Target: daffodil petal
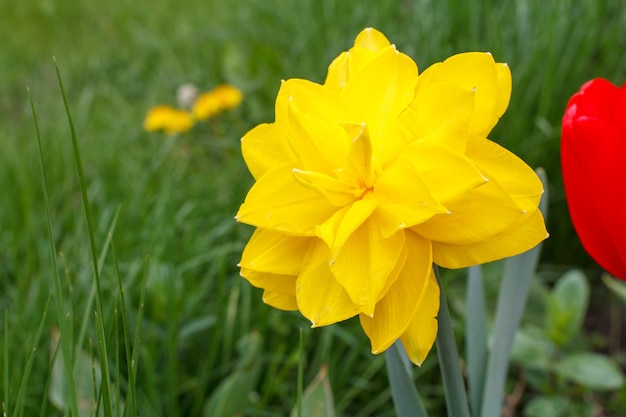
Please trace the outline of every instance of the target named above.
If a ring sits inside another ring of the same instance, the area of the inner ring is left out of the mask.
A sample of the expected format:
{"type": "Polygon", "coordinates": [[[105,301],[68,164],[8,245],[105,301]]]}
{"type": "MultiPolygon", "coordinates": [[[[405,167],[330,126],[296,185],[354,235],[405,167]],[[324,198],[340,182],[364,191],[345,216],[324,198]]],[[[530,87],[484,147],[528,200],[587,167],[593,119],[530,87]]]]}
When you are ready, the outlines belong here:
{"type": "Polygon", "coordinates": [[[350,184],[328,175],[312,171],[304,171],[294,168],[293,173],[294,177],[298,183],[306,187],[317,191],[327,199],[329,203],[335,206],[342,207],[354,201],[357,197],[354,191],[354,187],[350,184]]]}
{"type": "Polygon", "coordinates": [[[410,107],[402,116],[403,122],[414,135],[414,139],[420,139],[437,142],[448,146],[459,152],[464,152],[469,134],[470,122],[473,116],[476,93],[472,90],[464,89],[451,83],[436,83],[428,87],[419,89],[417,94],[410,107]]]}
{"type": "MultiPolygon", "coordinates": [[[[511,90],[510,77],[505,77],[508,67],[495,63],[491,54],[480,52],[469,52],[455,55],[440,63],[435,64],[428,68],[421,74],[416,89],[422,89],[437,83],[452,83],[467,90],[472,90],[476,92],[474,111],[470,124],[470,133],[485,137],[497,122],[509,100],[511,90]]],[[[415,95],[419,95],[419,90],[415,95]]]]}
{"type": "Polygon", "coordinates": [[[521,159],[496,143],[486,139],[475,139],[468,142],[467,156],[478,165],[481,171],[489,178],[496,179],[498,183],[512,198],[522,210],[533,210],[537,208],[543,192],[543,186],[537,174],[521,159]]]}
{"type": "Polygon", "coordinates": [[[352,140],[350,148],[347,157],[347,164],[350,171],[353,176],[362,180],[364,187],[372,188],[375,176],[372,158],[372,144],[368,129],[365,124],[361,124],[359,133],[352,140]]]}
{"type": "Polygon", "coordinates": [[[241,140],[241,145],[243,157],[253,177],[258,180],[262,175],[272,168],[290,161],[296,161],[295,156],[287,144],[285,131],[280,125],[274,123],[270,124],[260,124],[248,132],[241,140]]]}
{"type": "Polygon", "coordinates": [[[494,116],[501,117],[507,109],[510,99],[512,88],[512,78],[510,69],[506,63],[496,63],[498,91],[497,99],[494,111],[494,116]]]}
{"type": "Polygon", "coordinates": [[[273,307],[281,310],[290,311],[294,311],[298,310],[297,300],[295,296],[271,291],[265,290],[263,294],[263,301],[267,304],[273,307]]]}
{"type": "Polygon", "coordinates": [[[322,120],[331,121],[356,120],[355,113],[341,97],[338,93],[321,85],[307,80],[299,79],[289,79],[281,84],[276,103],[276,117],[279,122],[279,116],[281,121],[289,121],[289,107],[292,100],[296,102],[300,111],[301,112],[322,120]]]}
{"type": "Polygon", "coordinates": [[[387,238],[382,237],[376,223],[367,220],[350,236],[332,262],[331,270],[337,281],[346,291],[353,303],[359,306],[359,311],[368,315],[372,315],[380,294],[383,289],[401,254],[404,243],[404,232],[401,231],[387,238]]]}
{"type": "Polygon", "coordinates": [[[302,254],[307,252],[313,238],[292,236],[263,229],[257,228],[244,249],[239,266],[242,268],[251,269],[256,271],[269,272],[276,274],[296,275],[301,271],[302,254]]]}
{"type": "Polygon", "coordinates": [[[445,206],[465,196],[468,191],[486,183],[487,179],[476,166],[473,160],[451,148],[438,143],[424,140],[413,143],[404,150],[403,157],[409,160],[430,191],[433,198],[445,206]]]}
{"type": "Polygon", "coordinates": [[[351,108],[357,110],[361,120],[367,124],[372,141],[374,152],[383,164],[389,153],[394,154],[399,144],[388,141],[382,141],[386,127],[396,122],[400,114],[412,100],[417,76],[417,67],[411,58],[397,51],[394,46],[390,46],[382,51],[372,60],[365,65],[362,70],[351,79],[342,92],[342,96],[351,108]]]}
{"type": "Polygon", "coordinates": [[[354,46],[357,47],[363,47],[375,52],[379,51],[389,46],[390,44],[389,40],[379,31],[373,28],[369,27],[364,29],[359,33],[355,39],[354,46]]]}
{"type": "Polygon", "coordinates": [[[293,174],[293,167],[290,163],[271,169],[258,179],[249,192],[236,217],[238,221],[255,226],[298,236],[313,236],[317,225],[322,223],[332,216],[336,209],[327,199],[316,190],[305,187],[296,181],[293,174]]]}
{"type": "Polygon", "coordinates": [[[438,330],[438,324],[437,317],[440,305],[440,290],[433,272],[431,272],[428,285],[424,297],[404,334],[400,338],[410,360],[418,366],[422,364],[433,345],[435,341],[438,330]]]}
{"type": "Polygon", "coordinates": [[[461,200],[450,202],[447,206],[451,213],[446,214],[437,214],[423,223],[415,225],[412,230],[429,239],[456,245],[464,245],[491,239],[513,226],[525,213],[501,186],[495,181],[488,182],[470,191],[461,200]]]}
{"type": "Polygon", "coordinates": [[[346,159],[350,145],[350,141],[345,132],[337,123],[322,120],[301,112],[295,100],[290,100],[288,109],[289,119],[289,144],[303,169],[330,174],[343,165],[346,159]]]}
{"type": "Polygon", "coordinates": [[[293,275],[277,274],[257,271],[242,267],[240,274],[253,286],[274,292],[290,295],[295,297],[296,293],[295,289],[297,276],[293,275]]]}
{"type": "Polygon", "coordinates": [[[349,66],[350,56],[349,52],[343,52],[333,60],[329,66],[326,78],[324,84],[324,86],[338,92],[345,87],[349,77],[349,66]]]}
{"type": "Polygon", "coordinates": [[[382,235],[386,237],[391,235],[398,230],[413,226],[421,223],[440,213],[445,213],[449,211],[433,197],[430,190],[424,182],[415,166],[407,158],[400,158],[391,166],[382,172],[378,178],[374,187],[374,196],[379,201],[378,208],[375,214],[381,228],[382,235]]]}
{"type": "Polygon", "coordinates": [[[377,303],[373,318],[361,313],[360,318],[361,326],[370,339],[373,353],[379,353],[385,350],[407,330],[420,307],[426,300],[424,299],[429,285],[432,272],[432,252],[430,242],[416,234],[408,232],[406,236],[406,249],[411,255],[407,257],[395,283],[391,285],[385,296],[377,303]]]}
{"type": "Polygon", "coordinates": [[[320,239],[313,244],[306,256],[303,265],[303,270],[296,282],[296,295],[299,311],[311,321],[313,327],[328,325],[345,320],[359,313],[359,307],[352,302],[344,287],[337,282],[330,269],[330,251],[320,239]]]}
{"type": "Polygon", "coordinates": [[[316,228],[316,235],[324,241],[331,250],[331,259],[334,259],[343,247],[345,243],[355,230],[363,224],[376,208],[377,202],[375,199],[366,198],[366,199],[356,201],[352,204],[343,208],[338,211],[328,220],[316,228]]]}
{"type": "Polygon", "coordinates": [[[531,213],[527,213],[522,221],[489,240],[478,241],[470,244],[457,245],[433,240],[433,259],[436,264],[446,268],[462,268],[493,261],[520,254],[532,248],[548,237],[543,216],[538,209],[531,213]]]}
{"type": "Polygon", "coordinates": [[[390,288],[394,285],[405,266],[405,263],[408,257],[407,245],[404,245],[398,258],[395,266],[387,278],[384,286],[380,292],[378,298],[377,303],[381,301],[387,294],[390,288]]]}
{"type": "Polygon", "coordinates": [[[382,33],[372,28],[367,28],[359,33],[355,40],[354,45],[350,50],[341,54],[336,58],[330,64],[326,80],[324,85],[336,90],[340,90],[344,88],[348,81],[352,78],[370,61],[382,50],[391,45],[390,43],[382,33]]]}

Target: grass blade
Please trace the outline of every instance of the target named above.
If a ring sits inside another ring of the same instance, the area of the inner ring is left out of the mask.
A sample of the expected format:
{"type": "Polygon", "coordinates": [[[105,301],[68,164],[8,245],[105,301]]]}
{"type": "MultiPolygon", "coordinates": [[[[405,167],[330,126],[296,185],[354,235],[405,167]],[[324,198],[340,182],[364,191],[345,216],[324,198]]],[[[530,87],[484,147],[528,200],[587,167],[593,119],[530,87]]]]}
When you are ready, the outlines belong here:
{"type": "Polygon", "coordinates": [[[435,265],[433,266],[440,288],[440,306],[438,319],[439,325],[436,341],[437,351],[444,388],[446,404],[449,416],[460,417],[470,417],[466,393],[460,366],[460,360],[455,342],[453,330],[444,290],[441,284],[438,267],[435,265]]]}
{"type": "MultiPolygon", "coordinates": [[[[147,256],[144,265],[144,273],[142,279],[140,296],[139,305],[137,313],[137,322],[135,328],[135,333],[133,342],[132,357],[130,365],[129,380],[128,390],[130,399],[132,397],[136,405],[136,383],[138,364],[138,360],[141,344],[141,333],[143,322],[143,317],[145,297],[145,293],[148,269],[148,258],[147,256]]],[[[136,414],[131,414],[131,416],[135,416],[136,414]]]]}
{"type": "MultiPolygon", "coordinates": [[[[523,314],[532,278],[538,262],[541,248],[541,243],[534,248],[524,253],[507,259],[505,264],[503,280],[501,285],[497,302],[493,335],[493,347],[489,357],[483,394],[481,417],[500,417],[506,380],[513,341],[523,314]]],[[[547,204],[548,198],[546,190],[541,200],[540,211],[547,217],[547,204]]],[[[547,179],[543,170],[537,171],[544,186],[547,190],[547,179]]]]}
{"type": "Polygon", "coordinates": [[[8,312],[9,311],[5,310],[4,321],[4,338],[3,361],[3,369],[4,391],[4,398],[2,406],[3,415],[7,415],[7,412],[10,406],[9,401],[9,337],[8,316],[8,312]]]}
{"type": "Polygon", "coordinates": [[[394,406],[396,412],[398,417],[427,417],[428,415],[422,402],[415,388],[413,379],[411,373],[411,364],[401,342],[398,339],[390,348],[385,351],[385,356],[388,374],[394,406]]]}
{"type": "Polygon", "coordinates": [[[58,83],[60,88],[67,118],[70,129],[75,161],[79,179],[84,210],[86,217],[92,260],[94,275],[96,282],[96,326],[98,341],[97,341],[102,374],[102,381],[101,385],[103,398],[103,408],[105,417],[112,417],[112,402],[110,390],[110,374],[108,364],[108,359],[104,329],[102,299],[100,274],[98,266],[98,262],[92,214],[88,197],[87,189],[77,136],[59,68],[55,60],[55,66],[58,83]]]}
{"type": "MultiPolygon", "coordinates": [[[[88,312],[91,310],[95,297],[97,289],[96,281],[92,286],[86,302],[85,313],[82,320],[78,336],[76,339],[77,346],[82,346],[84,341],[88,325],[91,319],[91,314],[88,312]]],[[[107,239],[104,243],[103,247],[98,258],[98,272],[101,273],[104,262],[107,255],[111,237],[117,223],[120,209],[118,207],[115,212],[107,233],[107,239]]]]}
{"type": "MultiPolygon", "coordinates": [[[[132,366],[132,360],[130,348],[131,343],[130,339],[130,335],[128,327],[126,306],[125,293],[119,268],[119,265],[114,243],[114,242],[110,233],[109,237],[118,285],[118,289],[120,297],[122,326],[123,335],[124,339],[127,370],[129,378],[128,397],[127,399],[128,403],[123,415],[126,415],[127,410],[130,410],[131,416],[137,416],[135,389],[134,384],[134,378],[132,366]]],[[[118,406],[120,403],[118,399],[118,406]]]]}
{"type": "Polygon", "coordinates": [[[303,331],[301,327],[299,330],[299,346],[298,350],[299,354],[298,359],[297,387],[296,410],[296,417],[302,417],[302,407],[303,385],[304,361],[304,354],[303,331]]]}
{"type": "Polygon", "coordinates": [[[487,320],[481,266],[475,266],[468,269],[467,309],[466,332],[466,346],[468,370],[468,386],[471,414],[475,416],[480,415],[486,367],[488,355],[486,322],[487,320]]]}
{"type": "Polygon", "coordinates": [[[42,178],[42,189],[47,220],[48,236],[50,254],[54,279],[53,285],[56,310],[60,331],[60,340],[63,365],[66,373],[70,415],[74,417],[79,417],[75,386],[72,355],[73,348],[71,315],[66,314],[65,307],[65,302],[62,291],[57,259],[57,253],[53,230],[52,221],[48,190],[48,184],[40,132],[38,121],[33,100],[29,90],[28,92],[31,106],[38,144],[41,174],[42,178]]]}
{"type": "Polygon", "coordinates": [[[13,414],[11,415],[18,416],[23,414],[23,409],[22,404],[25,397],[26,388],[32,367],[34,362],[35,356],[41,337],[46,320],[49,305],[52,294],[50,294],[45,305],[40,323],[35,336],[32,349],[30,352],[22,377],[21,383],[16,398],[16,402],[13,414]]]}

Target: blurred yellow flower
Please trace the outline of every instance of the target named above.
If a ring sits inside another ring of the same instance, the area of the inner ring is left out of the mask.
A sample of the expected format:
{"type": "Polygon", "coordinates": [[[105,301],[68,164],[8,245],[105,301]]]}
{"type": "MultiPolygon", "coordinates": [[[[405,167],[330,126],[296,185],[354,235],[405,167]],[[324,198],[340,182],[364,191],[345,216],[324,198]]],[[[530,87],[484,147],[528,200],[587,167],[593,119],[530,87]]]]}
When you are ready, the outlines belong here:
{"type": "Polygon", "coordinates": [[[199,120],[204,120],[214,116],[224,111],[237,107],[241,102],[243,98],[242,92],[234,86],[227,84],[223,84],[208,92],[204,93],[197,98],[193,107],[193,113],[195,118],[199,120]]]}
{"type": "Polygon", "coordinates": [[[413,362],[420,365],[436,340],[439,288],[433,273],[433,262],[447,268],[459,268],[503,258],[526,251],[548,237],[538,205],[543,186],[531,168],[510,152],[486,138],[508,105],[511,89],[511,76],[507,65],[496,63],[489,53],[462,53],[432,66],[419,75],[415,61],[398,51],[378,30],[366,29],[357,36],[354,47],[338,56],[331,64],[324,85],[294,78],[283,82],[276,98],[276,122],[257,126],[242,138],[242,154],[256,181],[239,210],[237,220],[257,227],[242,255],[241,273],[251,284],[264,289],[264,302],[278,309],[298,310],[316,326],[329,325],[357,315],[375,353],[383,351],[400,338],[413,362]]]}
{"type": "Polygon", "coordinates": [[[143,126],[146,131],[153,131],[162,130],[171,134],[189,131],[193,124],[192,116],[189,112],[164,105],[160,105],[150,109],[144,121],[143,126]]]}

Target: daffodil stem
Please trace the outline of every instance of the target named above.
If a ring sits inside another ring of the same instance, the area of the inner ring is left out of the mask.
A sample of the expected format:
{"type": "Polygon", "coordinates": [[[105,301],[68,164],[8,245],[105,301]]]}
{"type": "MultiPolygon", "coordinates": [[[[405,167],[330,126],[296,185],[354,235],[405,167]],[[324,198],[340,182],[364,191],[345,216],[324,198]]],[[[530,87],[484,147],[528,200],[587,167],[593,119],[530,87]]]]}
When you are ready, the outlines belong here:
{"type": "Polygon", "coordinates": [[[444,388],[446,404],[449,416],[462,417],[470,417],[466,391],[461,372],[459,355],[456,345],[450,316],[443,288],[441,282],[439,271],[437,265],[432,265],[440,288],[440,306],[438,319],[439,327],[436,342],[437,351],[444,388]]]}

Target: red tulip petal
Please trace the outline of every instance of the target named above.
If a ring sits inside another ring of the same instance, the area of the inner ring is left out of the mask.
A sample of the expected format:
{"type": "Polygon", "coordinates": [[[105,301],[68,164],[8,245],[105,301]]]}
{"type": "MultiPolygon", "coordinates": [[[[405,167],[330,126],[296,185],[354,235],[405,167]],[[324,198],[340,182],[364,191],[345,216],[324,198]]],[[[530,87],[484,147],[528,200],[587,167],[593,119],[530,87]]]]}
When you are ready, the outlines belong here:
{"type": "MultiPolygon", "coordinates": [[[[585,248],[591,256],[611,274],[626,279],[626,245],[624,241],[626,234],[626,164],[624,160],[626,153],[626,135],[605,119],[585,116],[573,117],[575,113],[580,114],[581,106],[586,107],[589,103],[583,103],[580,96],[571,101],[563,121],[562,144],[562,165],[565,189],[573,223],[585,248]]],[[[598,95],[600,91],[614,96],[604,82],[594,84],[597,88],[586,87],[585,97],[599,100],[598,95]]]]}
{"type": "MultiPolygon", "coordinates": [[[[614,117],[614,122],[617,127],[622,130],[622,134],[626,136],[626,81],[622,86],[617,97],[616,101],[614,117]]],[[[624,137],[623,135],[623,140],[626,140],[624,137]]]]}
{"type": "Polygon", "coordinates": [[[568,108],[575,104],[577,111],[577,116],[582,115],[601,118],[607,120],[612,120],[615,109],[615,103],[620,90],[613,83],[601,78],[596,78],[583,85],[579,91],[570,100],[568,108]]]}

